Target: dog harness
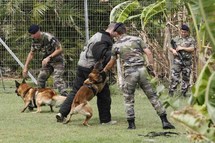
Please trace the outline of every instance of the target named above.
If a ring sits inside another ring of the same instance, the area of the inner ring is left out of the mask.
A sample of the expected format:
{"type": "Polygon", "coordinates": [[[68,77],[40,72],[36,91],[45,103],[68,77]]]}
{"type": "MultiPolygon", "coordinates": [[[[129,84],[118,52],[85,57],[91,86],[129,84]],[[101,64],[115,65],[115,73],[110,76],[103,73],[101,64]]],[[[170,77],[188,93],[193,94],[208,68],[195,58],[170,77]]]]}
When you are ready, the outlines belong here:
{"type": "Polygon", "coordinates": [[[98,92],[98,91],[94,84],[86,84],[82,85],[85,86],[92,90],[95,96],[98,92]]]}
{"type": "Polygon", "coordinates": [[[33,89],[33,93],[32,94],[34,95],[32,100],[31,101],[29,105],[31,104],[35,109],[37,107],[36,102],[36,96],[38,92],[36,88],[33,88],[31,87],[29,88],[24,92],[23,97],[24,99],[25,97],[30,90],[31,89],[33,89]]]}

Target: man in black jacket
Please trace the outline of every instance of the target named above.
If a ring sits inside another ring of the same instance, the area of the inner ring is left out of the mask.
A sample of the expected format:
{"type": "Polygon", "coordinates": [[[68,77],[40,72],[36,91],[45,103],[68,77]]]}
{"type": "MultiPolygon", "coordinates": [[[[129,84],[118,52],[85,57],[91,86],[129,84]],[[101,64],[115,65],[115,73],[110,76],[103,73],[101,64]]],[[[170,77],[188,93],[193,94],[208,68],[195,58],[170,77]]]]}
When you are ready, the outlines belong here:
{"type": "MultiPolygon", "coordinates": [[[[91,37],[81,53],[79,59],[76,73],[76,77],[74,81],[73,88],[72,90],[62,105],[60,109],[58,114],[56,116],[57,122],[63,122],[65,118],[66,118],[70,111],[73,100],[76,93],[83,84],[84,82],[88,77],[88,76],[96,62],[101,61],[102,61],[102,67],[103,69],[110,59],[111,55],[111,51],[113,43],[114,31],[114,29],[116,25],[115,23],[110,23],[106,30],[102,30],[98,32],[91,37]]],[[[111,107],[111,103],[110,90],[108,84],[106,84],[101,92],[97,94],[97,104],[99,115],[100,123],[103,124],[114,124],[117,122],[111,120],[111,112],[110,114],[111,107]]]]}

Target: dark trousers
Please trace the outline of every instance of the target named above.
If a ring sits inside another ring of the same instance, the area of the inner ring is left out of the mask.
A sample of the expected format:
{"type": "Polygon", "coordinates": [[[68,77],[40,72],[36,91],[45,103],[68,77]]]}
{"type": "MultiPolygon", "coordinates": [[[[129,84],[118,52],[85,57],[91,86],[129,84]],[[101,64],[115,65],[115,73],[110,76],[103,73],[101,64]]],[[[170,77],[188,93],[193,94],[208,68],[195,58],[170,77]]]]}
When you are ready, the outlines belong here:
{"type": "MultiPolygon", "coordinates": [[[[75,95],[79,89],[83,84],[86,79],[87,79],[89,74],[91,71],[92,70],[81,67],[78,67],[76,75],[76,77],[73,82],[73,88],[71,92],[69,94],[64,102],[61,106],[60,110],[58,111],[63,115],[61,116],[67,117],[71,109],[71,106],[75,95]]],[[[108,85],[106,84],[101,92],[97,94],[97,104],[99,115],[100,123],[105,123],[111,121],[111,113],[110,115],[111,103],[110,90],[108,85]]]]}

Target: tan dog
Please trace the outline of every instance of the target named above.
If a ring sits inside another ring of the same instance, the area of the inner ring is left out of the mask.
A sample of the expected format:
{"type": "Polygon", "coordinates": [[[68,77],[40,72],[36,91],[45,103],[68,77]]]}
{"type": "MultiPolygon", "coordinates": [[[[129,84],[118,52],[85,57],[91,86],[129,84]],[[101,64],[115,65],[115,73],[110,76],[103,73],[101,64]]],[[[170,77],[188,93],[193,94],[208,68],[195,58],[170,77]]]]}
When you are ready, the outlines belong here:
{"type": "Polygon", "coordinates": [[[90,101],[97,93],[101,92],[103,88],[107,81],[107,79],[105,75],[100,74],[98,67],[100,65],[96,64],[94,68],[90,74],[89,73],[88,79],[85,80],[83,86],[82,85],[76,94],[73,101],[69,115],[68,114],[66,121],[63,123],[67,123],[70,121],[71,117],[73,114],[77,114],[79,113],[85,116],[86,116],[86,118],[83,123],[83,125],[88,126],[89,126],[88,122],[92,116],[93,114],[92,108],[89,103],[88,101],[90,101]]]}
{"type": "Polygon", "coordinates": [[[63,103],[66,98],[65,96],[61,96],[57,95],[57,94],[53,89],[49,88],[34,88],[32,87],[23,80],[22,83],[19,83],[19,82],[15,80],[16,87],[16,91],[15,91],[19,97],[20,96],[23,100],[25,105],[21,112],[24,112],[29,105],[31,103],[35,103],[37,108],[37,109],[36,113],[41,112],[41,106],[44,105],[49,105],[52,113],[53,111],[53,106],[59,106],[63,103]]]}

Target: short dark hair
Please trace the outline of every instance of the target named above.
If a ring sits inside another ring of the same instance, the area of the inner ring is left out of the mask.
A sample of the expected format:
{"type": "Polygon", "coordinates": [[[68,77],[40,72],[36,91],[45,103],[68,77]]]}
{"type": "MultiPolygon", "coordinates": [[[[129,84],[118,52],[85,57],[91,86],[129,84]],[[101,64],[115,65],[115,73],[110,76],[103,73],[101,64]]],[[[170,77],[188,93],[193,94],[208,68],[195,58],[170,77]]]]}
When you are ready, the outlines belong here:
{"type": "Polygon", "coordinates": [[[182,23],[181,30],[189,31],[189,27],[187,25],[183,24],[182,23]]]}
{"type": "Polygon", "coordinates": [[[126,28],[124,24],[120,22],[118,23],[116,23],[114,28],[113,31],[118,32],[116,33],[122,34],[126,33],[126,28]]]}
{"type": "Polygon", "coordinates": [[[34,34],[40,30],[40,29],[39,25],[35,24],[33,24],[29,27],[28,31],[30,34],[34,34]]]}

